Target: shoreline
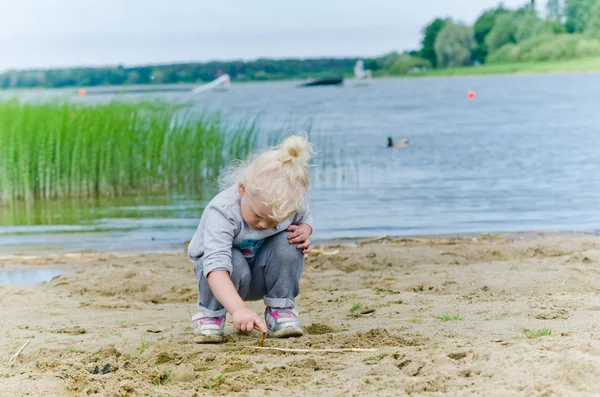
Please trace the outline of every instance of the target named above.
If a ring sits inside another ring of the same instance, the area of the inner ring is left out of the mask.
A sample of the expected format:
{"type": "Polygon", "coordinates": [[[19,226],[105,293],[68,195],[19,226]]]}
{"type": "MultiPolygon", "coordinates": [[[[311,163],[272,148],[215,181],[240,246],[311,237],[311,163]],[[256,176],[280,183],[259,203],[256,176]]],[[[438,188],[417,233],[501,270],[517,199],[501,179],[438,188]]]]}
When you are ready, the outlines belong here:
{"type": "Polygon", "coordinates": [[[557,75],[577,75],[600,74],[600,66],[598,69],[573,71],[565,70],[541,71],[518,71],[496,72],[466,73],[462,73],[426,72],[418,72],[410,75],[394,76],[390,76],[390,78],[412,78],[416,79],[433,78],[456,78],[479,77],[517,76],[537,76],[548,75],[552,76],[557,75]]]}
{"type": "Polygon", "coordinates": [[[521,62],[498,64],[485,64],[477,66],[460,67],[444,69],[437,69],[425,72],[418,72],[408,75],[415,77],[455,77],[478,76],[520,75],[567,74],[591,74],[600,72],[600,57],[593,57],[591,58],[586,58],[549,62],[521,62]]]}
{"type": "MultiPolygon", "coordinates": [[[[396,241],[413,240],[471,239],[506,238],[510,236],[515,239],[528,239],[538,237],[560,236],[565,237],[587,237],[600,236],[600,231],[594,230],[540,230],[503,231],[499,232],[465,232],[424,234],[390,235],[368,235],[356,237],[345,237],[317,238],[313,240],[313,247],[329,247],[336,246],[355,247],[360,246],[363,241],[376,241],[385,239],[392,242],[396,241]]],[[[177,244],[169,244],[169,248],[159,249],[155,248],[149,249],[138,248],[124,251],[114,250],[106,250],[90,248],[58,249],[58,247],[48,247],[33,245],[25,249],[16,249],[12,247],[0,248],[0,261],[8,258],[17,259],[29,259],[50,256],[78,257],[83,254],[102,255],[111,255],[119,257],[134,257],[142,255],[172,255],[186,252],[188,241],[177,244]]]]}
{"type": "MultiPolygon", "coordinates": [[[[383,80],[391,78],[425,78],[485,76],[524,75],[586,74],[600,73],[600,57],[588,58],[574,59],[552,62],[521,62],[502,64],[485,64],[477,66],[469,66],[410,73],[398,75],[392,75],[377,73],[373,76],[373,80],[383,80]]],[[[209,83],[211,81],[204,81],[195,83],[140,84],[103,85],[93,86],[72,86],[56,88],[38,87],[6,89],[0,89],[0,93],[16,93],[28,91],[40,91],[49,90],[72,91],[77,95],[77,90],[82,89],[90,90],[89,94],[99,95],[106,94],[102,91],[109,91],[106,95],[119,94],[120,89],[126,94],[130,90],[135,90],[138,94],[167,92],[171,90],[186,92],[196,87],[209,83]]],[[[301,83],[309,78],[290,78],[263,80],[248,80],[238,81],[232,80],[232,85],[245,84],[279,82],[301,83]]],[[[353,74],[347,74],[343,76],[345,81],[354,81],[353,74]]]]}
{"type": "MultiPolygon", "coordinates": [[[[0,286],[0,309],[4,315],[0,354],[7,360],[26,344],[13,365],[0,366],[0,388],[6,395],[55,396],[142,396],[189,397],[202,395],[251,397],[312,395],[333,396],[464,395],[594,395],[600,393],[597,377],[600,373],[600,335],[595,328],[600,318],[600,236],[593,234],[566,235],[550,232],[429,238],[372,239],[360,246],[328,246],[315,251],[306,261],[298,304],[306,335],[288,340],[266,339],[266,347],[305,349],[309,352],[291,353],[246,349],[256,344],[259,335],[236,333],[229,322],[226,327],[226,343],[218,345],[195,344],[188,319],[195,311],[197,295],[192,266],[182,252],[170,254],[119,254],[89,252],[0,258],[1,269],[20,261],[22,266],[65,267],[74,270],[32,287],[0,286]],[[324,353],[313,349],[375,348],[376,352],[324,353]]],[[[260,313],[265,308],[262,302],[250,302],[250,307],[260,313]]]]}

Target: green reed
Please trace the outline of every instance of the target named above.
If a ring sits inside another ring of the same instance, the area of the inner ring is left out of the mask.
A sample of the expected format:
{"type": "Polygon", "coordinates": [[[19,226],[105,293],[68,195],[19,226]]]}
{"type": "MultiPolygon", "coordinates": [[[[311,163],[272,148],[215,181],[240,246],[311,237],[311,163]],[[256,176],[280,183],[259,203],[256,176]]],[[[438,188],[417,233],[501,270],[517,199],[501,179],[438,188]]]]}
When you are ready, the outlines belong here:
{"type": "Polygon", "coordinates": [[[200,191],[218,177],[219,172],[234,159],[243,157],[257,146],[256,123],[252,121],[230,126],[218,115],[204,115],[193,111],[190,107],[159,102],[127,103],[123,102],[89,105],[65,102],[27,103],[12,100],[0,102],[0,202],[71,197],[109,197],[138,194],[200,191]]]}

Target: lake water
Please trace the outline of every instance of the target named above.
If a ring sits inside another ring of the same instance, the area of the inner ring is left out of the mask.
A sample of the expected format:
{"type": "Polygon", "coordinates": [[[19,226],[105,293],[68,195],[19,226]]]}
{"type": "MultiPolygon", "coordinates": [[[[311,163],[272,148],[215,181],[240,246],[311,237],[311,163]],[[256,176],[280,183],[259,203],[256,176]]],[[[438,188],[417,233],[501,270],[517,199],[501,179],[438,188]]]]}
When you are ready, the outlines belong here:
{"type": "MultiPolygon", "coordinates": [[[[489,232],[535,230],[563,230],[594,231],[600,228],[600,111],[600,74],[566,75],[512,76],[419,79],[379,79],[367,87],[355,87],[349,82],[343,87],[295,88],[295,82],[237,84],[227,93],[210,92],[194,98],[198,108],[219,111],[231,117],[241,119],[259,115],[262,137],[287,127],[302,128],[310,124],[317,148],[323,152],[316,165],[311,203],[316,223],[315,239],[380,235],[419,235],[464,232],[489,232]],[[386,149],[386,136],[410,139],[414,147],[386,149]],[[465,95],[470,89],[477,92],[476,100],[468,100],[465,95]]],[[[183,242],[192,236],[206,201],[178,196],[165,198],[43,203],[34,208],[0,208],[0,252],[26,252],[40,250],[77,250],[88,248],[101,250],[150,252],[182,249],[183,242]]],[[[189,94],[166,93],[155,95],[171,101],[190,100],[189,94]]],[[[96,96],[77,100],[107,100],[111,97],[96,96]]],[[[48,91],[26,95],[56,95],[48,91]]],[[[134,100],[141,96],[120,96],[134,100]]]]}
{"type": "Polygon", "coordinates": [[[6,270],[0,269],[0,286],[4,285],[13,284],[17,286],[29,286],[50,281],[55,277],[66,272],[64,270],[43,268],[42,268],[35,268],[31,269],[18,269],[6,270]]]}

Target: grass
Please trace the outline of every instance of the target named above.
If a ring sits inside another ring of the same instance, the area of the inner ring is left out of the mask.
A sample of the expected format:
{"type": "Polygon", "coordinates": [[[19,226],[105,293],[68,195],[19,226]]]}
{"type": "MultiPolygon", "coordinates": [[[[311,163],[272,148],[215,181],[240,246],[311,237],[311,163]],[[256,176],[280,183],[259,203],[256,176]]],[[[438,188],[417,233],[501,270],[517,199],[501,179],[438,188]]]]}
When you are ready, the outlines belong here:
{"type": "Polygon", "coordinates": [[[115,336],[122,337],[122,332],[121,330],[111,329],[113,330],[109,330],[108,333],[109,336],[115,336]]]}
{"type": "Polygon", "coordinates": [[[224,371],[216,377],[204,385],[205,390],[206,389],[211,389],[217,385],[227,372],[228,371],[224,371]]]}
{"type": "MultiPolygon", "coordinates": [[[[234,124],[219,114],[203,114],[186,105],[178,105],[160,101],[148,102],[119,102],[88,104],[62,101],[46,102],[21,102],[17,100],[0,100],[0,205],[11,211],[0,211],[0,224],[29,224],[41,217],[47,218],[61,213],[61,222],[77,222],[81,214],[78,208],[95,208],[102,205],[127,200],[134,202],[140,199],[167,197],[172,193],[193,197],[208,197],[215,193],[213,184],[219,173],[235,159],[244,158],[265,143],[259,140],[257,118],[246,117],[234,124]]],[[[294,124],[302,124],[320,153],[313,163],[313,184],[333,185],[356,182],[360,179],[358,162],[338,148],[331,139],[325,139],[312,130],[311,123],[295,121],[294,124]]],[[[280,132],[271,132],[265,136],[269,144],[279,143],[285,136],[301,131],[282,127],[280,132]]]]}
{"type": "Polygon", "coordinates": [[[200,191],[216,179],[220,171],[234,159],[243,157],[257,146],[256,125],[254,121],[243,122],[230,126],[218,115],[205,115],[192,111],[191,107],[160,102],[114,102],[90,105],[68,102],[24,103],[16,100],[0,101],[0,202],[31,201],[42,199],[68,198],[111,197],[140,194],[200,191]]]}
{"type": "Polygon", "coordinates": [[[358,310],[362,307],[362,304],[360,303],[356,303],[351,307],[350,312],[352,312],[353,313],[358,310]]]}
{"type": "Polygon", "coordinates": [[[138,349],[138,353],[137,357],[138,365],[141,361],[141,358],[146,349],[148,348],[149,344],[148,342],[144,341],[143,337],[144,336],[140,337],[140,345],[138,349]]]}
{"type": "Polygon", "coordinates": [[[461,67],[444,69],[440,69],[424,72],[420,72],[408,75],[409,76],[423,77],[436,76],[455,76],[478,75],[511,74],[556,73],[568,73],[585,72],[600,71],[600,57],[595,57],[591,58],[587,58],[550,62],[521,62],[498,64],[487,64],[475,67],[461,67]]]}
{"type": "Polygon", "coordinates": [[[546,336],[550,336],[552,335],[552,331],[551,329],[543,328],[544,329],[536,330],[525,330],[524,332],[527,338],[532,339],[540,338],[541,337],[546,336]]]}
{"type": "Polygon", "coordinates": [[[446,322],[449,321],[459,321],[463,320],[462,316],[461,318],[458,312],[456,313],[451,315],[448,313],[444,313],[443,315],[439,316],[432,316],[436,319],[440,321],[446,322]]]}
{"type": "Polygon", "coordinates": [[[416,324],[417,323],[422,323],[423,321],[424,320],[420,317],[415,317],[410,320],[411,322],[416,324]]]}
{"type": "Polygon", "coordinates": [[[173,370],[171,369],[164,373],[157,367],[158,376],[153,379],[153,383],[156,387],[161,386],[166,386],[170,384],[172,380],[173,370]]]}

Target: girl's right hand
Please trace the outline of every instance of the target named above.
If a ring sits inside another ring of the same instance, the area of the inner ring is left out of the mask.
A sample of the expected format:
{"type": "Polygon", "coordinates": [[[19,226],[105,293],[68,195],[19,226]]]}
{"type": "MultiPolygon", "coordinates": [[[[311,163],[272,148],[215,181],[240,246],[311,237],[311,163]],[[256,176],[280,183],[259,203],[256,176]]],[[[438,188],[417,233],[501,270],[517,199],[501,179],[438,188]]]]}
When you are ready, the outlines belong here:
{"type": "Polygon", "coordinates": [[[245,307],[237,310],[232,313],[233,324],[238,331],[249,332],[253,330],[255,324],[260,327],[263,332],[267,332],[266,326],[264,322],[259,316],[259,315],[247,307],[245,307]]]}

